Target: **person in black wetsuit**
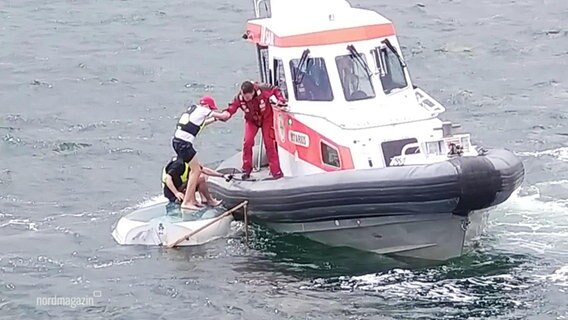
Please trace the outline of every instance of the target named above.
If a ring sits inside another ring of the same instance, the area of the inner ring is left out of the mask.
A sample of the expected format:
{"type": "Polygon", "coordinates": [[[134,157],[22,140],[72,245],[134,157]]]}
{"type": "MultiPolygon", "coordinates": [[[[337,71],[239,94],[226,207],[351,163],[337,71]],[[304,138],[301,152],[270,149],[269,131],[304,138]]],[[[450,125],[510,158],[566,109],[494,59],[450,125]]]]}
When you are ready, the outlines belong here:
{"type": "MultiPolygon", "coordinates": [[[[190,169],[189,163],[185,162],[180,158],[174,157],[170,161],[162,170],[162,183],[163,195],[172,203],[178,202],[182,203],[185,197],[185,191],[189,179],[190,169]]],[[[220,205],[221,201],[214,199],[210,194],[207,183],[207,176],[212,176],[223,177],[227,180],[231,180],[233,176],[222,174],[212,169],[201,166],[201,173],[198,180],[197,189],[201,196],[201,203],[214,207],[220,205]]]]}

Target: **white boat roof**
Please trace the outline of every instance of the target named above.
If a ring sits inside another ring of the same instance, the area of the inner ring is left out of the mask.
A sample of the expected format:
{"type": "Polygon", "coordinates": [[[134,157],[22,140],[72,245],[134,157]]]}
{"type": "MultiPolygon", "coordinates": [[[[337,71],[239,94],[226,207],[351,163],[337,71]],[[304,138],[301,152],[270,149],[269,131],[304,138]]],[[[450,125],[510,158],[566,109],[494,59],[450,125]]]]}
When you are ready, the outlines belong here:
{"type": "Polygon", "coordinates": [[[361,40],[394,35],[394,28],[392,22],[375,11],[365,9],[353,8],[346,0],[271,0],[271,18],[254,19],[248,20],[247,31],[249,35],[249,40],[264,45],[270,45],[278,47],[288,47],[327,44],[361,40]]]}

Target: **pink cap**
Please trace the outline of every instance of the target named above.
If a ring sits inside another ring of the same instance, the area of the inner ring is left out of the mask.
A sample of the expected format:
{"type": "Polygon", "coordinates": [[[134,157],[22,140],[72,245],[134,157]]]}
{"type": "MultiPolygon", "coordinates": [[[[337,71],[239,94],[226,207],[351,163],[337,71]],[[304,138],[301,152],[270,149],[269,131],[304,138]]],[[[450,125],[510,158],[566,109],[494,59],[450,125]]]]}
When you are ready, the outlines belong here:
{"type": "Polygon", "coordinates": [[[211,110],[217,110],[218,108],[216,105],[215,100],[210,96],[204,96],[199,100],[200,105],[204,106],[208,106],[211,110]]]}

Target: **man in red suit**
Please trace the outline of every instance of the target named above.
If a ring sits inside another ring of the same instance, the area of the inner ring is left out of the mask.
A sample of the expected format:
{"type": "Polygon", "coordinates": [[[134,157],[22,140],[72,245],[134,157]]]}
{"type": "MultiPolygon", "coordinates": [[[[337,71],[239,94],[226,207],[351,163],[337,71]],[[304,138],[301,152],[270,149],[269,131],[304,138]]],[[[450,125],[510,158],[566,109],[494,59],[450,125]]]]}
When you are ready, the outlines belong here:
{"type": "Polygon", "coordinates": [[[273,106],[286,106],[286,100],[278,87],[267,84],[254,83],[250,81],[246,81],[242,83],[240,92],[223,112],[221,117],[218,118],[222,121],[226,121],[232,117],[239,109],[243,110],[245,119],[243,151],[242,152],[242,162],[243,179],[249,178],[253,168],[252,159],[252,149],[254,144],[254,140],[259,128],[262,130],[264,144],[271,174],[276,180],[283,176],[280,166],[277,152],[273,122],[273,106]]]}

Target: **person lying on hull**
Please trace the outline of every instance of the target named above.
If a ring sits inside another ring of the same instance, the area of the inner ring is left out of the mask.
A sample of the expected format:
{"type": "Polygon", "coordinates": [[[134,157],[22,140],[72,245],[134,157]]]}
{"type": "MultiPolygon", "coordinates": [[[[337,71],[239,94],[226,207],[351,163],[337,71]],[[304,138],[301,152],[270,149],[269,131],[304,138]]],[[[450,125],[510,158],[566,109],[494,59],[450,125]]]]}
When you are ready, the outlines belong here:
{"type": "MultiPolygon", "coordinates": [[[[174,156],[167,165],[162,169],[162,186],[164,195],[171,203],[183,203],[186,196],[185,192],[191,169],[189,163],[185,162],[181,159],[174,156]]],[[[206,167],[200,166],[200,171],[201,173],[198,180],[197,189],[201,197],[201,203],[214,207],[219,206],[223,202],[213,198],[210,193],[207,183],[207,176],[212,176],[223,177],[228,181],[232,180],[232,175],[225,175],[206,167]]]]}
{"type": "Polygon", "coordinates": [[[242,156],[242,162],[243,180],[250,178],[253,166],[252,159],[254,140],[259,128],[262,130],[262,135],[271,174],[276,179],[283,177],[279,162],[277,151],[273,121],[273,111],[272,107],[285,107],[287,103],[280,89],[275,86],[249,81],[243,81],[240,91],[218,119],[222,121],[227,121],[241,108],[244,113],[245,124],[244,129],[244,138],[242,156]]]}
{"type": "Polygon", "coordinates": [[[201,207],[197,202],[195,195],[199,178],[201,173],[201,167],[196,156],[197,153],[193,146],[193,142],[203,127],[221,118],[225,114],[215,111],[218,109],[213,98],[209,96],[203,96],[198,105],[191,105],[180,117],[177,124],[177,128],[172,139],[172,146],[179,158],[189,165],[190,171],[188,185],[182,202],[181,207],[185,209],[195,210],[201,207]]]}

